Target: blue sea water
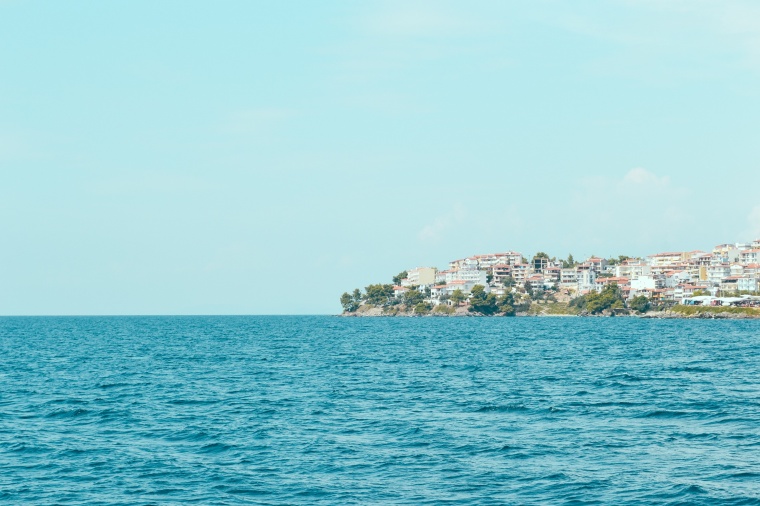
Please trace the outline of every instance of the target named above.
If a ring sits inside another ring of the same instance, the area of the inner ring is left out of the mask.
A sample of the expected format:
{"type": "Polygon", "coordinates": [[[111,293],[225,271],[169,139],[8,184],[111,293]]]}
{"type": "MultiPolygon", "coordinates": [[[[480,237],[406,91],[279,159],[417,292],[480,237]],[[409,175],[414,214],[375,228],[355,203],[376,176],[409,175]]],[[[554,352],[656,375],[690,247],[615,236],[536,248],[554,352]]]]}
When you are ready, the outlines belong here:
{"type": "Polygon", "coordinates": [[[0,502],[10,504],[740,504],[760,504],[760,321],[648,320],[617,318],[342,318],[326,317],[92,317],[0,318],[0,502]]]}

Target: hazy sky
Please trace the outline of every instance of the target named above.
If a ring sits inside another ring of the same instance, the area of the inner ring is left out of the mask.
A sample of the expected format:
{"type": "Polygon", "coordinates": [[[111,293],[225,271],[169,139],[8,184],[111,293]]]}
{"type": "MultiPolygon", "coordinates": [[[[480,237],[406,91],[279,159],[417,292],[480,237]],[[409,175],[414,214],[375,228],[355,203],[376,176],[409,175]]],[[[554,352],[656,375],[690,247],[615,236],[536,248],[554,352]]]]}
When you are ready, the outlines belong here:
{"type": "Polygon", "coordinates": [[[643,255],[665,250],[710,248],[716,244],[760,238],[760,3],[749,0],[450,1],[223,1],[0,1],[0,314],[337,313],[342,291],[386,281],[405,268],[421,265],[445,266],[447,261],[473,254],[514,249],[529,255],[543,249],[553,255],[643,255]]]}

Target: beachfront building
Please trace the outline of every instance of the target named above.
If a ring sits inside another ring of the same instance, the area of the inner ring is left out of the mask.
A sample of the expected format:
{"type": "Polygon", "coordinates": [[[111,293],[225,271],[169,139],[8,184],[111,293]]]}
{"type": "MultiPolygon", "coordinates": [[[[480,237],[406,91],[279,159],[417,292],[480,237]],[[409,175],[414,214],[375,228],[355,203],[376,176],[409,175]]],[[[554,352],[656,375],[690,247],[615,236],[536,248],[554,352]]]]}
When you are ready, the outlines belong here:
{"type": "Polygon", "coordinates": [[[561,276],[561,267],[554,266],[550,266],[545,269],[543,274],[545,281],[551,285],[559,283],[561,276]]]}
{"type": "Polygon", "coordinates": [[[654,276],[650,275],[640,276],[630,281],[630,285],[633,290],[640,292],[646,290],[654,290],[662,287],[658,285],[657,281],[654,276]]]}
{"type": "Polygon", "coordinates": [[[544,279],[543,275],[537,274],[533,274],[526,279],[526,283],[530,285],[531,289],[535,291],[538,290],[542,290],[545,288],[544,283],[544,279]]]}
{"type": "Polygon", "coordinates": [[[496,264],[491,267],[490,274],[493,276],[492,280],[492,284],[497,285],[503,285],[506,279],[510,278],[512,275],[512,266],[509,264],[496,264]]]}
{"type": "Polygon", "coordinates": [[[533,274],[529,264],[524,264],[520,263],[512,266],[512,276],[515,281],[518,285],[522,285],[529,276],[533,274]]]}
{"type": "Polygon", "coordinates": [[[725,278],[721,281],[720,286],[721,293],[725,294],[738,292],[737,283],[740,277],[736,276],[730,276],[725,278]]]}
{"type": "Polygon", "coordinates": [[[564,288],[576,288],[578,283],[578,272],[576,268],[564,268],[560,270],[560,286],[564,288]]]}
{"type": "Polygon", "coordinates": [[[430,286],[435,284],[436,280],[436,275],[437,269],[430,267],[419,267],[407,270],[407,278],[402,280],[401,281],[401,286],[409,287],[410,286],[430,286]]]}
{"type": "Polygon", "coordinates": [[[596,292],[601,292],[605,287],[609,285],[616,284],[620,288],[626,287],[630,286],[630,281],[628,278],[620,277],[597,277],[594,283],[596,292]]]}
{"type": "Polygon", "coordinates": [[[402,286],[395,286],[393,287],[394,295],[396,298],[402,298],[404,294],[410,290],[408,287],[402,286]]]}
{"type": "Polygon", "coordinates": [[[445,285],[447,277],[447,275],[452,271],[448,270],[442,270],[436,272],[435,281],[435,285],[445,285]]]}
{"type": "Polygon", "coordinates": [[[634,260],[626,260],[615,267],[615,277],[625,277],[630,279],[645,275],[650,275],[652,270],[651,266],[641,260],[636,259],[634,260]]]}
{"type": "Polygon", "coordinates": [[[577,269],[578,280],[577,285],[577,290],[578,294],[587,292],[595,289],[595,281],[597,277],[597,271],[593,269],[592,264],[581,264],[577,269]]]}
{"type": "Polygon", "coordinates": [[[758,278],[754,276],[744,275],[737,279],[736,289],[741,292],[758,292],[758,278]]]}
{"type": "Polygon", "coordinates": [[[583,263],[589,265],[590,265],[592,269],[599,273],[603,271],[608,265],[608,260],[601,258],[592,256],[583,263]]]}
{"type": "Polygon", "coordinates": [[[664,252],[648,256],[647,259],[650,266],[657,268],[669,267],[674,264],[680,263],[686,259],[684,252],[664,252]]]}
{"type": "Polygon", "coordinates": [[[487,285],[487,271],[476,269],[456,269],[447,271],[444,282],[448,285],[454,282],[463,281],[469,283],[476,284],[487,285]]]}
{"type": "Polygon", "coordinates": [[[760,248],[756,248],[754,249],[750,249],[741,251],[739,258],[739,262],[742,264],[752,264],[760,262],[760,248]]]}
{"type": "Polygon", "coordinates": [[[469,294],[474,286],[480,284],[485,286],[485,289],[488,293],[489,288],[483,283],[461,280],[454,280],[442,286],[436,286],[431,289],[431,296],[438,297],[438,298],[442,295],[450,296],[457,290],[459,290],[465,294],[469,294]]]}
{"type": "Polygon", "coordinates": [[[731,275],[730,268],[729,264],[722,264],[712,265],[707,268],[707,282],[714,286],[719,286],[723,280],[731,275]]]}
{"type": "Polygon", "coordinates": [[[692,273],[688,271],[670,271],[663,273],[662,282],[664,287],[668,288],[672,288],[674,287],[690,281],[693,279],[692,273]]]}

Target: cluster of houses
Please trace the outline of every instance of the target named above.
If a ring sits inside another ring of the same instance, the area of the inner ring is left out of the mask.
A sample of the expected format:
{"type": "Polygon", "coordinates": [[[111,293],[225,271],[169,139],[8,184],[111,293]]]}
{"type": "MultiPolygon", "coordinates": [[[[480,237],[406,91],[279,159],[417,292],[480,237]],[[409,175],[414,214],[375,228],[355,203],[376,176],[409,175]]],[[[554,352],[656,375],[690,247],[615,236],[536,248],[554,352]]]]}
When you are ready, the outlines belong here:
{"type": "Polygon", "coordinates": [[[475,285],[482,285],[490,292],[502,295],[513,286],[535,290],[554,290],[572,296],[579,296],[595,291],[599,292],[608,284],[615,283],[622,291],[626,300],[642,295],[653,301],[672,301],[680,303],[695,296],[723,297],[743,293],[757,293],[760,288],[760,238],[750,243],[720,244],[711,251],[666,252],[654,254],[644,258],[630,258],[620,261],[609,261],[603,258],[593,257],[570,267],[566,262],[553,260],[541,255],[529,261],[520,253],[512,251],[470,257],[451,261],[446,271],[430,267],[420,267],[407,270],[407,277],[393,290],[398,298],[413,287],[430,292],[430,303],[439,304],[458,289],[467,295],[475,285]]]}

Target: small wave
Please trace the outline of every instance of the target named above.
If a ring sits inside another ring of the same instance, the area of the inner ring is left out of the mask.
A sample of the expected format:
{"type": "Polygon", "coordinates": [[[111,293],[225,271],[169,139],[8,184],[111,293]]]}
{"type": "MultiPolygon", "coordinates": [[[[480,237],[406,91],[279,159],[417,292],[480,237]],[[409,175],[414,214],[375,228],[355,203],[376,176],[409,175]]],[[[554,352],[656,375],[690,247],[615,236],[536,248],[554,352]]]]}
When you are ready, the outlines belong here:
{"type": "Polygon", "coordinates": [[[714,372],[714,369],[706,367],[700,366],[682,366],[678,367],[674,367],[669,370],[677,372],[686,372],[703,373],[707,373],[714,372]]]}
{"type": "Polygon", "coordinates": [[[102,383],[96,384],[97,388],[106,390],[108,389],[126,387],[131,386],[130,384],[121,382],[117,382],[113,383],[102,383]]]}
{"type": "Polygon", "coordinates": [[[210,400],[204,399],[178,399],[169,401],[169,404],[182,406],[185,405],[210,405],[215,404],[220,401],[215,399],[210,400]]]}
{"type": "Polygon", "coordinates": [[[25,443],[16,443],[9,446],[6,450],[12,453],[27,454],[41,454],[50,452],[50,448],[41,446],[34,445],[30,445],[25,443]]]}
{"type": "Polygon", "coordinates": [[[52,419],[56,419],[75,418],[82,417],[88,415],[92,413],[92,411],[86,409],[80,408],[74,409],[61,409],[55,410],[45,415],[45,418],[52,419]]]}
{"type": "Polygon", "coordinates": [[[481,413],[487,413],[492,412],[497,413],[524,412],[529,410],[529,408],[522,404],[507,404],[505,405],[492,405],[484,406],[476,410],[476,412],[481,413]]]}
{"type": "Polygon", "coordinates": [[[744,472],[739,472],[728,475],[728,478],[743,480],[749,480],[754,481],[760,478],[760,472],[750,471],[742,471],[744,472]]]}
{"type": "Polygon", "coordinates": [[[640,414],[640,418],[661,418],[665,419],[672,418],[681,418],[694,415],[694,413],[685,411],[669,410],[665,409],[656,410],[650,411],[641,415],[640,414]]]}
{"type": "Polygon", "coordinates": [[[216,442],[218,443],[213,443],[205,445],[201,448],[201,452],[212,454],[216,454],[226,452],[234,449],[234,446],[222,443],[216,442]]]}

